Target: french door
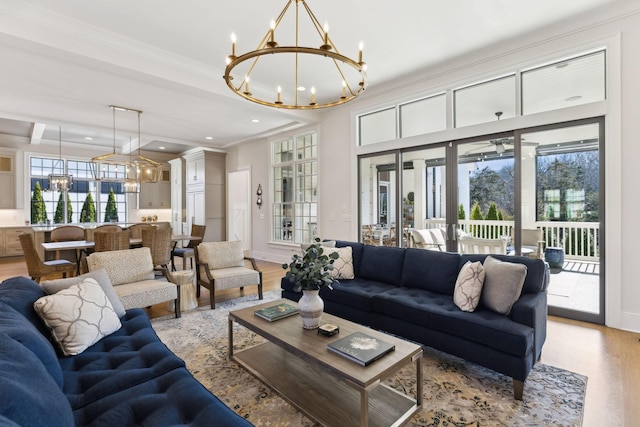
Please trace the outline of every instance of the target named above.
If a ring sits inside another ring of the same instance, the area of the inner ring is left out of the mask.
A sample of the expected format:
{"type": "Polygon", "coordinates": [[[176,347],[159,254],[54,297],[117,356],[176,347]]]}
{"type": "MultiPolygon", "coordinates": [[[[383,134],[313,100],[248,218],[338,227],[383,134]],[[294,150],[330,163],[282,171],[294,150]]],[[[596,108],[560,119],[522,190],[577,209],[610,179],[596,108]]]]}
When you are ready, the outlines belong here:
{"type": "Polygon", "coordinates": [[[549,291],[549,314],[604,324],[604,210],[603,177],[604,119],[596,118],[454,141],[359,157],[359,184],[361,241],[375,245],[414,246],[429,250],[460,251],[460,238],[472,237],[492,242],[503,240],[507,254],[541,257],[552,264],[549,291]]]}

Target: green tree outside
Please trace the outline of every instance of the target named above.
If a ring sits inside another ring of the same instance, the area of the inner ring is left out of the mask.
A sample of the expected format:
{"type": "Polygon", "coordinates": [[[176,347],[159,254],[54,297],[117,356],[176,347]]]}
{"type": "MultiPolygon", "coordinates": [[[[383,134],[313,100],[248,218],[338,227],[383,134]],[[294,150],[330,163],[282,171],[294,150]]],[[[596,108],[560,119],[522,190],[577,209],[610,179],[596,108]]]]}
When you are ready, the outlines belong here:
{"type": "Polygon", "coordinates": [[[118,221],[118,214],[117,207],[115,199],[115,194],[112,187],[110,188],[107,203],[105,210],[104,222],[109,222],[112,220],[118,221]]]}
{"type": "MultiPolygon", "coordinates": [[[[64,192],[61,192],[58,200],[55,213],[53,222],[56,224],[64,223],[64,204],[65,196],[64,192]]],[[[67,223],[72,223],[72,204],[67,196],[67,223]]]]}
{"type": "Polygon", "coordinates": [[[88,193],[86,197],[81,210],[79,222],[83,223],[87,223],[96,222],[96,214],[95,203],[92,196],[92,193],[88,193]]]}
{"type": "Polygon", "coordinates": [[[458,219],[464,220],[465,218],[466,220],[466,213],[463,205],[461,204],[459,204],[458,209],[458,219]]]}
{"type": "Polygon", "coordinates": [[[48,220],[45,203],[43,199],[41,187],[39,181],[37,181],[34,189],[31,201],[31,224],[37,224],[46,223],[48,220]]]}
{"type": "MultiPolygon", "coordinates": [[[[472,209],[470,217],[471,220],[483,220],[483,216],[478,202],[475,202],[472,209]]],[[[471,225],[471,232],[473,236],[478,237],[480,226],[475,225],[471,225]]]]}
{"type": "MultiPolygon", "coordinates": [[[[498,219],[498,210],[496,205],[495,202],[491,202],[486,216],[485,215],[485,220],[490,220],[497,221],[498,219]]],[[[490,232],[488,238],[496,238],[498,237],[497,232],[493,227],[489,227],[490,232]]]]}

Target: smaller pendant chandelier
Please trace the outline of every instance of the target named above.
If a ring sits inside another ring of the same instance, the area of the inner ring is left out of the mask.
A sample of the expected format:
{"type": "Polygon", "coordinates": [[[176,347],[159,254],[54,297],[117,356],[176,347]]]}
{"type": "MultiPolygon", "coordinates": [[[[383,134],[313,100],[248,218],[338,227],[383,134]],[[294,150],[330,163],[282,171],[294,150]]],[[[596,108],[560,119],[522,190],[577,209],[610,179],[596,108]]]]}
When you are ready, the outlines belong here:
{"type": "MultiPolygon", "coordinates": [[[[141,188],[140,182],[137,177],[136,166],[132,164],[131,157],[131,151],[130,149],[129,158],[129,162],[125,168],[126,175],[123,184],[123,189],[124,193],[139,193],[141,188]]],[[[130,139],[130,147],[131,145],[131,137],[130,139]]]]}
{"type": "Polygon", "coordinates": [[[59,126],[59,159],[56,165],[62,165],[62,173],[52,173],[48,175],[49,183],[48,191],[65,192],[71,190],[73,183],[73,179],[72,175],[68,174],[64,174],[64,163],[62,159],[61,150],[61,126],[59,126]]]}

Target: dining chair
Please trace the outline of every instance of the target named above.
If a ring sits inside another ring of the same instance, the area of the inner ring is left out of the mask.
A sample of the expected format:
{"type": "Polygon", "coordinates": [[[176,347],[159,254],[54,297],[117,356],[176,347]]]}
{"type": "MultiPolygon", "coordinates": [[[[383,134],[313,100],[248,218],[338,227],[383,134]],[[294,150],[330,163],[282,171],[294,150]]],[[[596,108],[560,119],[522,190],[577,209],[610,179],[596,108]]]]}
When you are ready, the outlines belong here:
{"type": "Polygon", "coordinates": [[[27,266],[28,272],[32,279],[39,283],[42,277],[57,273],[62,273],[63,278],[66,278],[68,272],[71,274],[76,271],[77,265],[67,260],[62,260],[42,261],[35,248],[32,234],[28,233],[22,233],[19,237],[27,266]]]}
{"type": "MultiPolygon", "coordinates": [[[[53,229],[50,234],[50,242],[81,241],[85,239],[84,229],[80,226],[68,225],[62,225],[53,229]]],[[[73,249],[67,250],[57,250],[55,258],[58,259],[65,259],[77,263],[81,254],[80,254],[79,250],[73,249]]]]}
{"type": "Polygon", "coordinates": [[[142,229],[142,246],[150,249],[152,257],[153,266],[160,266],[168,269],[168,265],[171,259],[172,245],[171,232],[171,228],[159,228],[151,226],[150,229],[142,229]]]}
{"type": "Polygon", "coordinates": [[[135,223],[137,224],[133,224],[126,228],[126,229],[130,231],[130,238],[133,239],[141,239],[142,237],[142,231],[154,228],[154,226],[150,224],[144,223],[135,223]]]}
{"type": "Polygon", "coordinates": [[[122,231],[122,227],[118,225],[114,224],[106,224],[91,228],[85,228],[85,241],[94,241],[94,237],[95,232],[117,232],[122,231]]]}
{"type": "Polygon", "coordinates": [[[190,261],[190,268],[193,269],[194,249],[197,245],[201,242],[204,237],[206,229],[206,225],[200,225],[192,224],[191,231],[191,236],[200,237],[201,240],[190,240],[186,247],[178,248],[174,248],[171,252],[171,270],[176,272],[174,261],[174,257],[183,257],[183,270],[187,269],[186,268],[186,260],[189,259],[190,261]]]}
{"type": "Polygon", "coordinates": [[[94,252],[98,252],[120,250],[130,249],[130,230],[121,230],[119,231],[98,231],[94,232],[94,239],[95,243],[94,248],[94,252]]]}

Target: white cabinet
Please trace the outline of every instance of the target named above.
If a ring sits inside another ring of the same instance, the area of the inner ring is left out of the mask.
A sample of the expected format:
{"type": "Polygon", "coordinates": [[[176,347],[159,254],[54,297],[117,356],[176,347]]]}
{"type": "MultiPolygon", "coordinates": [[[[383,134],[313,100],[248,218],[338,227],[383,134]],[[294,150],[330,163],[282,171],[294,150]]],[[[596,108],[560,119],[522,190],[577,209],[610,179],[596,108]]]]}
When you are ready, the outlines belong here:
{"type": "Polygon", "coordinates": [[[189,234],[190,230],[184,230],[183,224],[186,212],[185,210],[184,187],[184,174],[185,170],[184,165],[184,160],[180,158],[169,160],[171,167],[171,172],[170,176],[171,182],[171,220],[172,228],[176,234],[183,233],[189,234]]]}
{"type": "Polygon", "coordinates": [[[226,240],[226,188],[225,184],[226,174],[226,154],[202,150],[185,155],[185,190],[186,194],[185,219],[187,223],[187,229],[191,230],[191,224],[206,225],[206,230],[204,241],[221,241],[226,240]]]}

